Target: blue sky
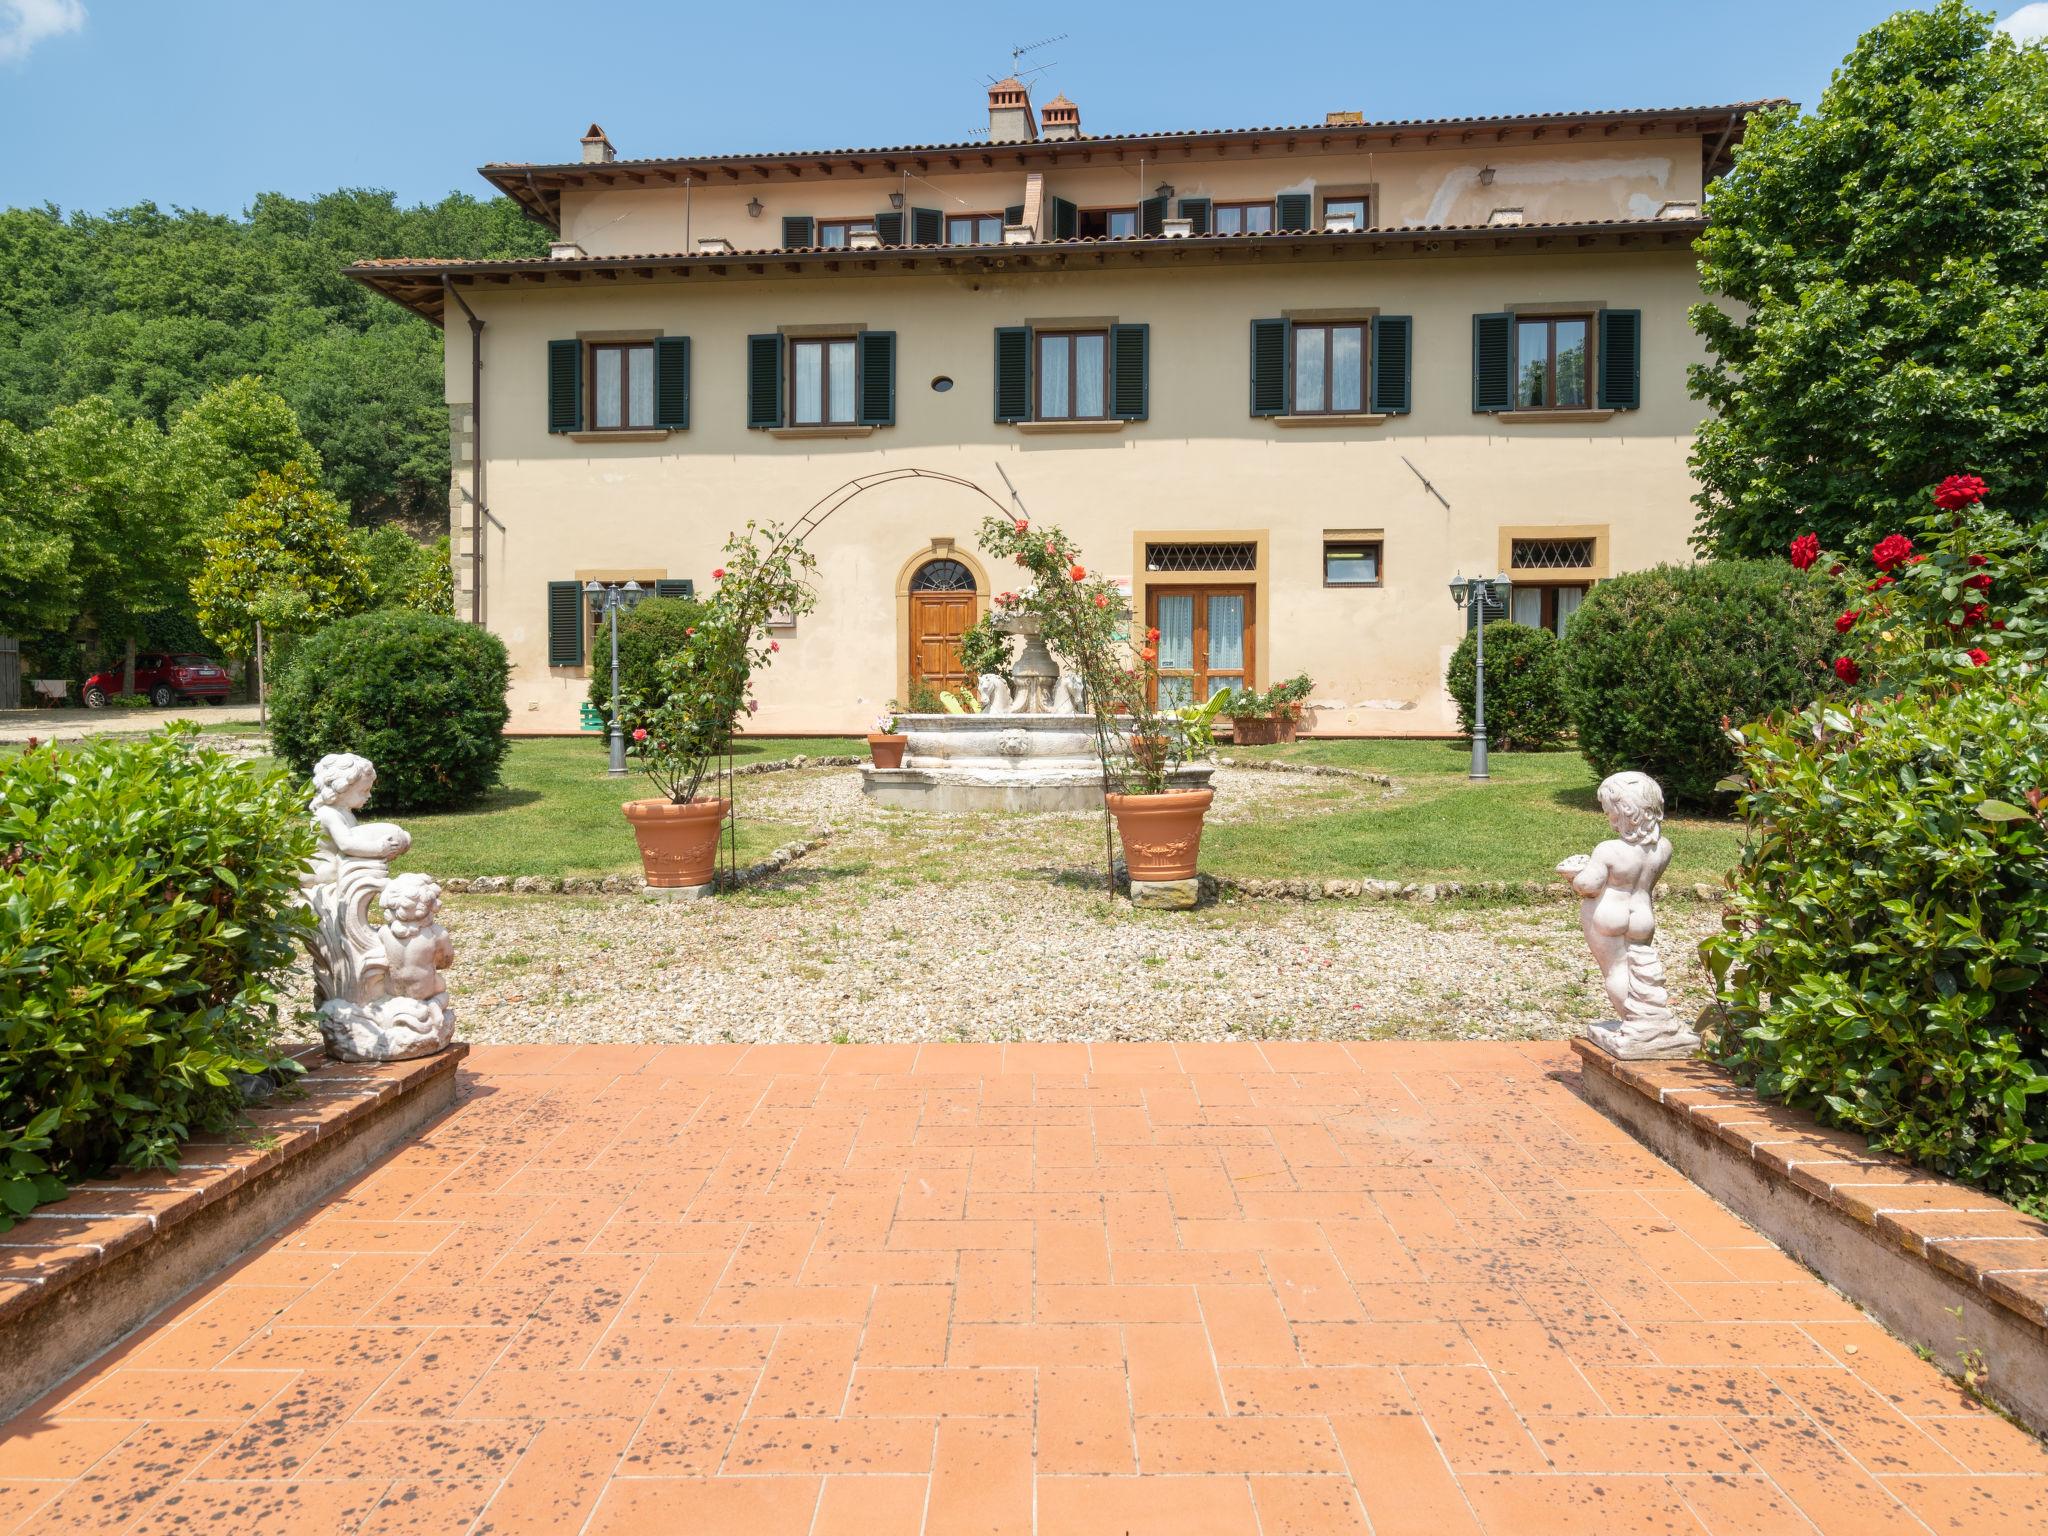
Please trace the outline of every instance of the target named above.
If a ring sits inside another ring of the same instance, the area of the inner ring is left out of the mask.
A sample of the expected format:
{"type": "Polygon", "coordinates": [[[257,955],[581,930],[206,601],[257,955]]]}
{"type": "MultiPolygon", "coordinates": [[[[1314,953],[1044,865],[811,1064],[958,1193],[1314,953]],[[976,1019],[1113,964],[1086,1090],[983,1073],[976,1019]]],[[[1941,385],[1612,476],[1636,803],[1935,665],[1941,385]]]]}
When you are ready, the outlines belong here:
{"type": "MultiPolygon", "coordinates": [[[[1455,7],[1368,0],[1249,5],[1183,0],[997,7],[886,1],[879,5],[552,0],[0,0],[0,204],[99,209],[139,201],[237,212],[264,189],[304,195],[345,185],[392,188],[407,202],[484,189],[473,168],[487,160],[571,160],[584,125],[601,121],[624,156],[960,140],[985,122],[984,81],[1009,69],[1009,46],[1069,34],[1031,57],[1054,65],[1034,82],[1040,101],[1062,89],[1082,107],[1085,128],[1105,132],[1303,122],[1344,107],[1378,118],[1707,103],[1783,95],[1811,103],[1858,32],[1898,7],[1886,0],[1590,0],[1550,6],[1471,0],[1455,7]]],[[[2034,31],[2048,31],[2048,4],[2032,4],[2034,31]]]]}

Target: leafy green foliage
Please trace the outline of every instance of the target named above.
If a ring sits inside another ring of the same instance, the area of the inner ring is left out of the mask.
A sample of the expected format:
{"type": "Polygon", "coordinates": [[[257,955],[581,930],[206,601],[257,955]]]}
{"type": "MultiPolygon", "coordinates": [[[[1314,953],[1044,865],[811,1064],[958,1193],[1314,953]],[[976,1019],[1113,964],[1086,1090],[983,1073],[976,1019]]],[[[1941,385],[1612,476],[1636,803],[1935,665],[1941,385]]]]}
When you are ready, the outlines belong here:
{"type": "Polygon", "coordinates": [[[1703,807],[1727,803],[1715,787],[1735,766],[1725,727],[1805,705],[1830,685],[1836,608],[1825,582],[1778,563],[1729,561],[1693,566],[1664,565],[1615,577],[1594,586],[1570,623],[1558,651],[1564,696],[1583,755],[1601,777],[1629,768],[1658,779],[1670,804],[1703,807]]]}
{"type": "Polygon", "coordinates": [[[405,608],[428,613],[453,614],[453,573],[448,539],[444,536],[427,545],[420,543],[395,524],[387,523],[372,529],[353,529],[349,537],[363,569],[371,606],[378,608],[405,608]]]}
{"type": "Polygon", "coordinates": [[[1856,544],[1917,511],[1924,488],[1953,464],[1969,463],[2014,505],[2039,508],[2048,489],[2048,148],[2048,49],[2018,47],[1961,0],[1944,0],[1929,11],[1902,11],[1864,35],[1810,115],[1774,108],[1750,118],[1732,170],[1707,195],[1708,230],[1700,242],[1703,287],[1714,300],[1692,311],[1713,360],[1693,370],[1693,388],[1717,413],[1701,427],[1693,456],[1701,514],[1695,542],[1704,553],[1758,557],[1781,552],[1801,528],[1815,528],[1829,544],[1856,544]]]}
{"type": "Polygon", "coordinates": [[[2048,821],[2042,810],[2048,773],[2048,699],[2043,538],[1990,513],[1957,509],[1955,516],[1919,521],[1907,558],[1845,574],[1845,656],[1858,680],[1843,698],[1735,731],[1751,837],[1735,875],[1726,930],[1702,946],[1723,996],[1714,1049],[1764,1093],[1803,1105],[1897,1153],[2048,1215],[2048,948],[2048,821]]]}
{"type": "Polygon", "coordinates": [[[503,642],[487,631],[445,616],[391,608],[330,623],[298,646],[271,695],[272,739],[277,754],[300,774],[308,774],[322,755],[346,751],[368,756],[378,767],[370,808],[379,812],[443,809],[473,804],[497,783],[506,748],[508,660],[503,642]]]}
{"type": "MultiPolygon", "coordinates": [[[[621,692],[647,699],[658,692],[657,664],[682,650],[690,632],[704,615],[704,606],[693,599],[648,597],[619,615],[619,645],[621,692]]],[[[588,699],[608,723],[610,714],[609,632],[598,630],[590,671],[588,699]]],[[[597,733],[601,746],[607,733],[597,733]]]]}
{"type": "MultiPolygon", "coordinates": [[[[1506,751],[1536,751],[1557,745],[1571,725],[1564,700],[1558,641],[1548,630],[1500,620],[1485,625],[1486,671],[1485,702],[1489,742],[1506,751]]],[[[1462,727],[1468,734],[1473,729],[1477,670],[1476,630],[1469,629],[1447,665],[1446,687],[1457,704],[1462,727]]]]}
{"type": "Polygon", "coordinates": [[[995,629],[992,622],[993,613],[986,613],[962,631],[959,641],[959,654],[962,667],[972,678],[995,674],[1010,682],[1012,638],[995,629]]]}
{"type": "Polygon", "coordinates": [[[98,738],[70,752],[33,751],[0,759],[0,1225],[61,1193],[61,1181],[101,1173],[111,1165],[174,1166],[181,1138],[231,1125],[241,1101],[232,1076],[283,1065],[276,1041],[296,937],[305,925],[297,881],[313,842],[300,791],[285,777],[203,749],[189,730],[136,739],[98,738]]]}
{"type": "Polygon", "coordinates": [[[1283,717],[1298,718],[1302,707],[1314,688],[1313,680],[1305,672],[1277,683],[1263,692],[1251,689],[1226,690],[1222,696],[1226,701],[1219,712],[1232,718],[1267,719],[1283,717]]]}
{"type": "Polygon", "coordinates": [[[329,621],[361,610],[372,600],[366,569],[338,501],[317,489],[306,469],[290,462],[278,473],[259,472],[254,490],[235,505],[214,536],[204,540],[205,562],[191,584],[200,627],[215,643],[231,654],[252,655],[259,621],[272,636],[301,637],[329,621]]]}

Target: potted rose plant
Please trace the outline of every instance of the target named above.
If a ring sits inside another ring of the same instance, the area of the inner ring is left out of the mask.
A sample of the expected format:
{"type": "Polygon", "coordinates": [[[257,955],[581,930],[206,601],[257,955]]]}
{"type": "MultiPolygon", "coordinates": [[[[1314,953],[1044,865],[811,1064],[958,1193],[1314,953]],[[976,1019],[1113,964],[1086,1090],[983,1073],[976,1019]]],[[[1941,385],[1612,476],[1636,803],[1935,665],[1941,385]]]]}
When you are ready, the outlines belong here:
{"type": "Polygon", "coordinates": [[[907,744],[907,735],[898,732],[898,703],[892,699],[883,712],[875,718],[873,731],[867,735],[874,767],[884,769],[900,769],[907,744]]]}
{"type": "Polygon", "coordinates": [[[1315,686],[1305,673],[1276,684],[1263,693],[1249,689],[1230,690],[1222,711],[1232,719],[1232,738],[1236,745],[1268,745],[1294,742],[1304,703],[1315,686]]]}
{"type": "Polygon", "coordinates": [[[1047,646],[1082,678],[1104,780],[1107,808],[1115,821],[1131,882],[1171,882],[1195,878],[1204,819],[1214,796],[1212,789],[1179,787],[1178,770],[1208,744],[1208,724],[1219,707],[1215,701],[1188,712],[1158,707],[1157,629],[1130,629],[1126,596],[1115,583],[1086,569],[1072,540],[1056,527],[1034,527],[1023,517],[990,516],[981,527],[980,543],[991,555],[1011,557],[1031,577],[1031,589],[1005,604],[1007,610],[1037,614],[1047,646]]]}
{"type": "Polygon", "coordinates": [[[686,630],[682,647],[656,664],[656,687],[647,695],[622,689],[621,714],[630,736],[630,751],[661,795],[623,803],[621,809],[638,838],[647,884],[657,888],[697,887],[713,882],[719,839],[732,802],[703,790],[716,761],[725,755],[742,718],[758,708],[751,691],[753,671],[768,664],[781,645],[767,636],[767,619],[808,613],[814,599],[805,578],[816,562],[804,549],[774,526],[750,524],[726,543],[725,564],[713,571],[716,589],[697,622],[686,630]]]}

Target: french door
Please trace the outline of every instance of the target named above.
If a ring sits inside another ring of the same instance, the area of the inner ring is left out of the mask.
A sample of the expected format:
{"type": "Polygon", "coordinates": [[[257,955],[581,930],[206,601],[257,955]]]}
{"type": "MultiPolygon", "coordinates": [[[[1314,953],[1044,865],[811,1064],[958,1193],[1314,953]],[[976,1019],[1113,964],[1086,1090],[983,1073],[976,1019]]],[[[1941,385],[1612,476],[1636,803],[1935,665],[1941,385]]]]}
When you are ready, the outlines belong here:
{"type": "Polygon", "coordinates": [[[1159,630],[1157,708],[1174,708],[1209,699],[1221,690],[1256,687],[1253,672],[1254,602],[1251,586],[1152,586],[1147,593],[1147,626],[1159,630]]]}

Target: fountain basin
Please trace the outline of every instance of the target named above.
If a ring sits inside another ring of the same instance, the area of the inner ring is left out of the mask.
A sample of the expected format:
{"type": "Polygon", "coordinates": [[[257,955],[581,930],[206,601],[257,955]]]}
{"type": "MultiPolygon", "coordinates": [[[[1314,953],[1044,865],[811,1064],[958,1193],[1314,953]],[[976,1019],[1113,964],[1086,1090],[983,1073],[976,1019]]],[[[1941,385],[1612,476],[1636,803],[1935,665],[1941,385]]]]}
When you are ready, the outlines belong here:
{"type": "MultiPolygon", "coordinates": [[[[863,768],[864,794],[878,806],[943,813],[1095,811],[1102,808],[1104,787],[1091,718],[1085,715],[1030,714],[900,714],[898,728],[908,739],[902,767],[889,769],[863,768]]],[[[1214,764],[1187,764],[1171,777],[1174,788],[1209,788],[1214,764]]]]}

